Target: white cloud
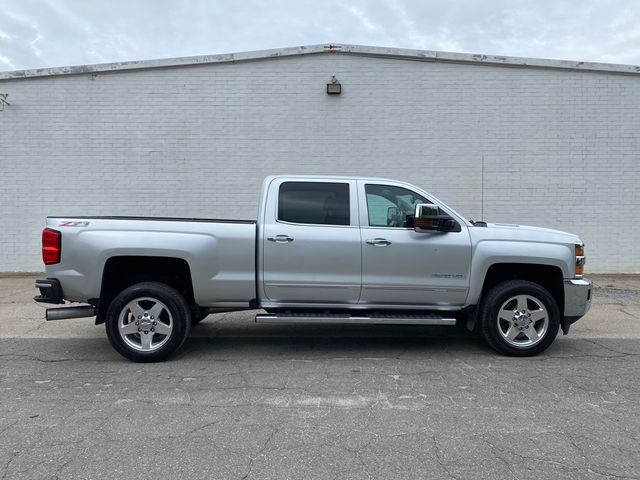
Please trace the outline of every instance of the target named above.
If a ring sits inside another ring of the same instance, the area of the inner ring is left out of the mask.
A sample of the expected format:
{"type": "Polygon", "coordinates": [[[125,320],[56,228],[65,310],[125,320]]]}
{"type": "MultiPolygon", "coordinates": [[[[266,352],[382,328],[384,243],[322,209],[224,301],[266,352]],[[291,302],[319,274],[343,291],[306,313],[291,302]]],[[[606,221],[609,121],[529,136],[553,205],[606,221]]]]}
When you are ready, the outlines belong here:
{"type": "Polygon", "coordinates": [[[27,68],[231,52],[330,42],[465,52],[640,64],[640,3],[635,0],[618,0],[613,9],[611,2],[604,0],[539,0],[535,2],[520,0],[328,0],[321,2],[306,0],[243,0],[192,0],[186,3],[167,0],[111,0],[107,2],[89,2],[82,0],[0,0],[0,68],[27,68]]]}
{"type": "Polygon", "coordinates": [[[381,27],[374,25],[362,9],[352,6],[344,5],[345,9],[360,21],[362,25],[368,33],[377,33],[381,31],[381,27]]]}
{"type": "Polygon", "coordinates": [[[0,54],[0,65],[2,65],[8,67],[9,69],[13,69],[16,67],[15,66],[8,57],[4,56],[0,54]]]}
{"type": "Polygon", "coordinates": [[[40,42],[43,38],[43,36],[39,33],[41,32],[37,32],[36,37],[32,40],[29,43],[29,45],[34,54],[37,58],[42,58],[42,52],[38,46],[38,42],[40,42]]]}

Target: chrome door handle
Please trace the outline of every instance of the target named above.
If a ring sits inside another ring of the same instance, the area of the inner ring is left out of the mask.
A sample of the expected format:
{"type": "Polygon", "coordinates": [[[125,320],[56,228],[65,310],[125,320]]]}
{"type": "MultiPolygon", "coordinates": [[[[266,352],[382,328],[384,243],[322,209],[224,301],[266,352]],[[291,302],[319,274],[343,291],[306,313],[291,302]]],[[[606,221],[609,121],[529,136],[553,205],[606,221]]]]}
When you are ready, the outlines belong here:
{"type": "Polygon", "coordinates": [[[272,241],[278,243],[289,243],[295,240],[291,237],[287,235],[274,235],[276,236],[271,236],[267,237],[267,240],[272,241]]]}
{"type": "Polygon", "coordinates": [[[391,241],[384,238],[376,238],[372,239],[367,239],[365,243],[376,246],[388,246],[392,244],[392,242],[391,241]]]}

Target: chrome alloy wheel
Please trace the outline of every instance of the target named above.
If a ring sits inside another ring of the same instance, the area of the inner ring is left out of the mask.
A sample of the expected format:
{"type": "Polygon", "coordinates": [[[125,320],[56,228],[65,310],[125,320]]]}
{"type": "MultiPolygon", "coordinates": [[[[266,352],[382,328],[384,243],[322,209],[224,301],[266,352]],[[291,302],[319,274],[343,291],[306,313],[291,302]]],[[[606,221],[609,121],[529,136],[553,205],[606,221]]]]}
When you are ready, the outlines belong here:
{"type": "Polygon", "coordinates": [[[140,297],[129,302],[121,311],[118,320],[118,331],[121,337],[126,344],[137,351],[150,352],[157,350],[163,346],[169,339],[173,330],[174,323],[171,313],[164,303],[154,298],[148,297],[140,297]]]}
{"type": "Polygon", "coordinates": [[[501,336],[512,346],[518,348],[529,348],[539,343],[544,337],[547,332],[549,324],[549,315],[545,306],[539,299],[530,295],[518,295],[510,298],[502,305],[498,313],[497,324],[498,330],[501,336]]]}

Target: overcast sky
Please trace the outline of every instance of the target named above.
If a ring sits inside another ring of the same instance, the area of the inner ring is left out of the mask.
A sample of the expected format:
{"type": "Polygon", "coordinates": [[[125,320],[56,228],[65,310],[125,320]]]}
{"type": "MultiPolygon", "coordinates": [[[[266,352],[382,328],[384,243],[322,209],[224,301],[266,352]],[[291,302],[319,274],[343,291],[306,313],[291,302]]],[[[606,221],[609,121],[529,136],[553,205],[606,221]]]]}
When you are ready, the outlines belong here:
{"type": "Polygon", "coordinates": [[[375,0],[369,1],[333,0],[54,0],[0,0],[0,70],[7,70],[222,53],[326,43],[341,43],[434,50],[636,64],[640,64],[640,0],[605,1],[601,0],[566,1],[554,0],[375,0]]]}

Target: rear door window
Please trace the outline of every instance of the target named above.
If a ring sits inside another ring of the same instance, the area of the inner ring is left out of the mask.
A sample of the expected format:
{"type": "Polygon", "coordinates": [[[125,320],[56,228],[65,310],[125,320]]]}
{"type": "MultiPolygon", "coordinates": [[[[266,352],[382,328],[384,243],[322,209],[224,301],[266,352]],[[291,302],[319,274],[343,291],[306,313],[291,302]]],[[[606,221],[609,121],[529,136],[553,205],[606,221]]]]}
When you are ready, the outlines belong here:
{"type": "Polygon", "coordinates": [[[278,199],[278,220],[293,223],[327,225],[350,225],[350,206],[349,183],[305,182],[283,182],[280,187],[278,199]]]}

